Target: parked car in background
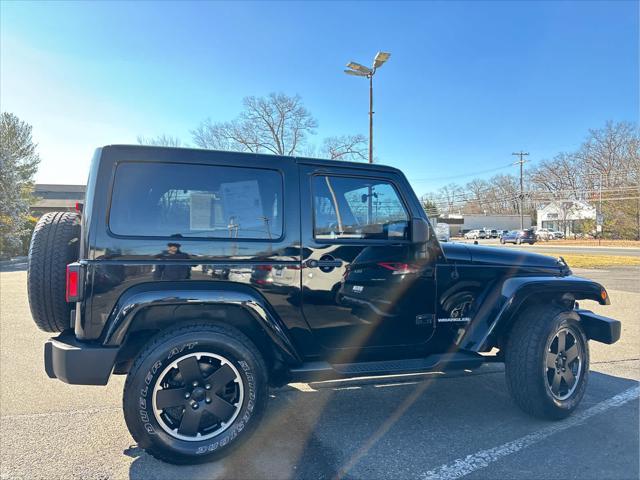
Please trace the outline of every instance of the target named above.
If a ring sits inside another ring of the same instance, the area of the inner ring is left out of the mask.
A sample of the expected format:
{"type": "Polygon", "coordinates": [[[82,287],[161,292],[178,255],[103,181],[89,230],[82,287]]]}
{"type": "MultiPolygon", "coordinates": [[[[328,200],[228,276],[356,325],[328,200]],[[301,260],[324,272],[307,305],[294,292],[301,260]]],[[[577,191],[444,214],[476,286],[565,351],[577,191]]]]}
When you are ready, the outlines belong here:
{"type": "Polygon", "coordinates": [[[502,236],[500,240],[501,244],[512,243],[517,244],[528,243],[532,245],[536,242],[536,236],[532,229],[527,229],[525,230],[516,230],[510,231],[502,236]]]}
{"type": "Polygon", "coordinates": [[[509,232],[510,231],[506,230],[498,230],[498,238],[503,238],[501,237],[509,232]]]}
{"type": "Polygon", "coordinates": [[[469,239],[482,239],[487,238],[486,232],[484,230],[474,229],[464,234],[464,238],[469,239]]]}
{"type": "Polygon", "coordinates": [[[449,224],[445,223],[437,223],[435,229],[437,238],[439,241],[448,242],[450,239],[450,228],[449,224]]]}
{"type": "Polygon", "coordinates": [[[485,229],[485,230],[488,234],[489,238],[498,238],[499,232],[498,230],[494,229],[489,230],[485,229]]]}
{"type": "Polygon", "coordinates": [[[561,239],[565,238],[565,236],[564,232],[560,231],[553,231],[551,232],[555,240],[556,239],[561,239]]]}
{"type": "Polygon", "coordinates": [[[535,235],[537,240],[541,240],[546,241],[554,239],[554,235],[553,234],[549,229],[545,228],[541,228],[536,230],[535,231],[535,235]]]}

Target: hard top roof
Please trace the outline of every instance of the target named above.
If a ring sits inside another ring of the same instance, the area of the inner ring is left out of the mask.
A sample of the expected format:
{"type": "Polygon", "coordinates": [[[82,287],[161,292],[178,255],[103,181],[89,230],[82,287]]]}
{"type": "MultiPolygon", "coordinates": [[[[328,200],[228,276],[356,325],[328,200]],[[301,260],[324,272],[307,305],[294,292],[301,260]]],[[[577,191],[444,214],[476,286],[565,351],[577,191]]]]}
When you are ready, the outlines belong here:
{"type": "Polygon", "coordinates": [[[397,168],[379,164],[371,164],[364,162],[356,162],[292,156],[285,156],[269,154],[200,149],[196,148],[172,147],[140,145],[113,144],[104,146],[100,149],[104,151],[117,151],[122,154],[125,153],[134,157],[136,161],[154,161],[153,157],[147,154],[161,151],[165,154],[169,152],[174,154],[180,151],[191,154],[203,155],[199,160],[207,161],[210,154],[212,161],[215,154],[227,157],[237,157],[239,162],[250,159],[254,161],[259,158],[262,161],[269,162],[273,165],[292,163],[307,165],[323,166],[328,167],[363,169],[401,173],[397,168]]]}

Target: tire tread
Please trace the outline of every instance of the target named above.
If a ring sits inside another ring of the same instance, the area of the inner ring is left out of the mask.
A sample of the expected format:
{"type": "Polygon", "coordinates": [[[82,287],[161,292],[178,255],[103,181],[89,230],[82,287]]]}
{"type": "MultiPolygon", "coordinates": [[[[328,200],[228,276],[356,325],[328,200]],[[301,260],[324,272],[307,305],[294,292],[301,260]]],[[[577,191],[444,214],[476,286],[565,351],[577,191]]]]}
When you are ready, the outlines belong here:
{"type": "MultiPolygon", "coordinates": [[[[224,335],[232,338],[250,350],[258,366],[258,370],[263,373],[266,382],[267,369],[264,359],[258,349],[248,337],[235,328],[221,324],[206,322],[192,322],[187,324],[174,327],[158,333],[142,348],[132,365],[124,385],[123,398],[123,409],[126,419],[128,411],[126,403],[127,393],[131,388],[141,366],[148,356],[152,354],[157,347],[168,340],[189,333],[199,333],[203,331],[224,335]]],[[[191,457],[182,455],[172,454],[162,449],[152,447],[145,449],[149,454],[159,460],[178,465],[206,462],[218,457],[221,452],[197,457],[191,457]]],[[[266,393],[261,400],[261,408],[257,405],[251,427],[243,432],[243,437],[247,437],[250,430],[256,427],[260,420],[267,398],[266,393]]],[[[236,441],[224,450],[224,455],[241,443],[236,441]]],[[[140,443],[141,439],[136,437],[133,431],[130,431],[136,442],[140,443]]]]}
{"type": "MultiPolygon", "coordinates": [[[[528,414],[541,418],[554,419],[565,418],[574,409],[562,410],[548,402],[544,385],[540,380],[541,367],[539,355],[540,343],[546,344],[553,323],[560,314],[572,313],[564,307],[552,305],[540,305],[529,308],[517,319],[509,335],[506,346],[505,363],[506,382],[508,390],[517,405],[528,414]]],[[[585,361],[583,376],[585,383],[587,378],[588,361],[585,361]]]]}
{"type": "Polygon", "coordinates": [[[79,214],[72,212],[51,212],[43,215],[39,220],[34,229],[29,249],[27,282],[28,296],[32,317],[38,328],[47,332],[59,332],[69,328],[69,315],[71,307],[65,300],[66,277],[66,265],[78,259],[78,242],[80,233],[79,214]]]}

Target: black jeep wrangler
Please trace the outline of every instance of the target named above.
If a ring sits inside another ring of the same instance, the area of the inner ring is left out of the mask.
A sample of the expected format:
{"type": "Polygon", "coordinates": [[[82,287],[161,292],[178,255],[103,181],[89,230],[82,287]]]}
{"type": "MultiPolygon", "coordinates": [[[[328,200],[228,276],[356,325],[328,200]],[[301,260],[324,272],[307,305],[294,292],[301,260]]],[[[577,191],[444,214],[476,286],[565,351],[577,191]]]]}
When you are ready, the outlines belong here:
{"type": "Polygon", "coordinates": [[[620,322],[578,308],[577,300],[588,299],[609,305],[608,292],[598,283],[574,276],[564,260],[511,249],[439,242],[420,203],[400,170],[384,166],[323,160],[201,150],[132,146],[107,146],[97,150],[92,161],[86,196],[79,213],[48,213],[37,224],[30,246],[28,284],[32,315],[40,329],[61,334],[44,344],[46,374],[71,384],[105,385],[111,374],[127,374],[122,407],[129,430],[140,446],[156,457],[176,464],[210,460],[228,452],[255,429],[266,407],[269,387],[297,381],[476,368],[487,362],[505,362],[507,386],[518,406],[532,415],[556,420],[568,416],[577,406],[585,393],[589,364],[588,339],[613,344],[620,336],[620,322]]]}

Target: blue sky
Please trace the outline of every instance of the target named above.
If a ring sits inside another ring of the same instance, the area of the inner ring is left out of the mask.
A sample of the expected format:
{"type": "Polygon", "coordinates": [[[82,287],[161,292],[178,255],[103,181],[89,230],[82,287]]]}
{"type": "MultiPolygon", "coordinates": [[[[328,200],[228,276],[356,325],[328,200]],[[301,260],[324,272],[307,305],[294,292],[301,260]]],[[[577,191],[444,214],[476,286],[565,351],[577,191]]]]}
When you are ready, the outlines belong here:
{"type": "MultiPolygon", "coordinates": [[[[349,133],[367,133],[368,90],[366,80],[343,75],[343,67],[350,59],[367,64],[379,49],[393,54],[375,78],[375,148],[381,162],[402,168],[420,195],[451,181],[463,183],[475,177],[470,174],[509,165],[512,151],[527,149],[533,163],[579,146],[589,128],[598,128],[608,120],[638,122],[638,1],[521,2],[297,2],[223,3],[119,2],[35,3],[2,1],[1,6],[0,107],[32,124],[42,159],[38,182],[84,183],[93,148],[107,143],[135,143],[137,135],[172,134],[189,143],[189,131],[204,119],[227,120],[236,116],[246,95],[265,95],[273,91],[300,95],[319,122],[316,144],[325,136],[349,133]]],[[[516,166],[497,171],[516,173],[516,166]]]]}

